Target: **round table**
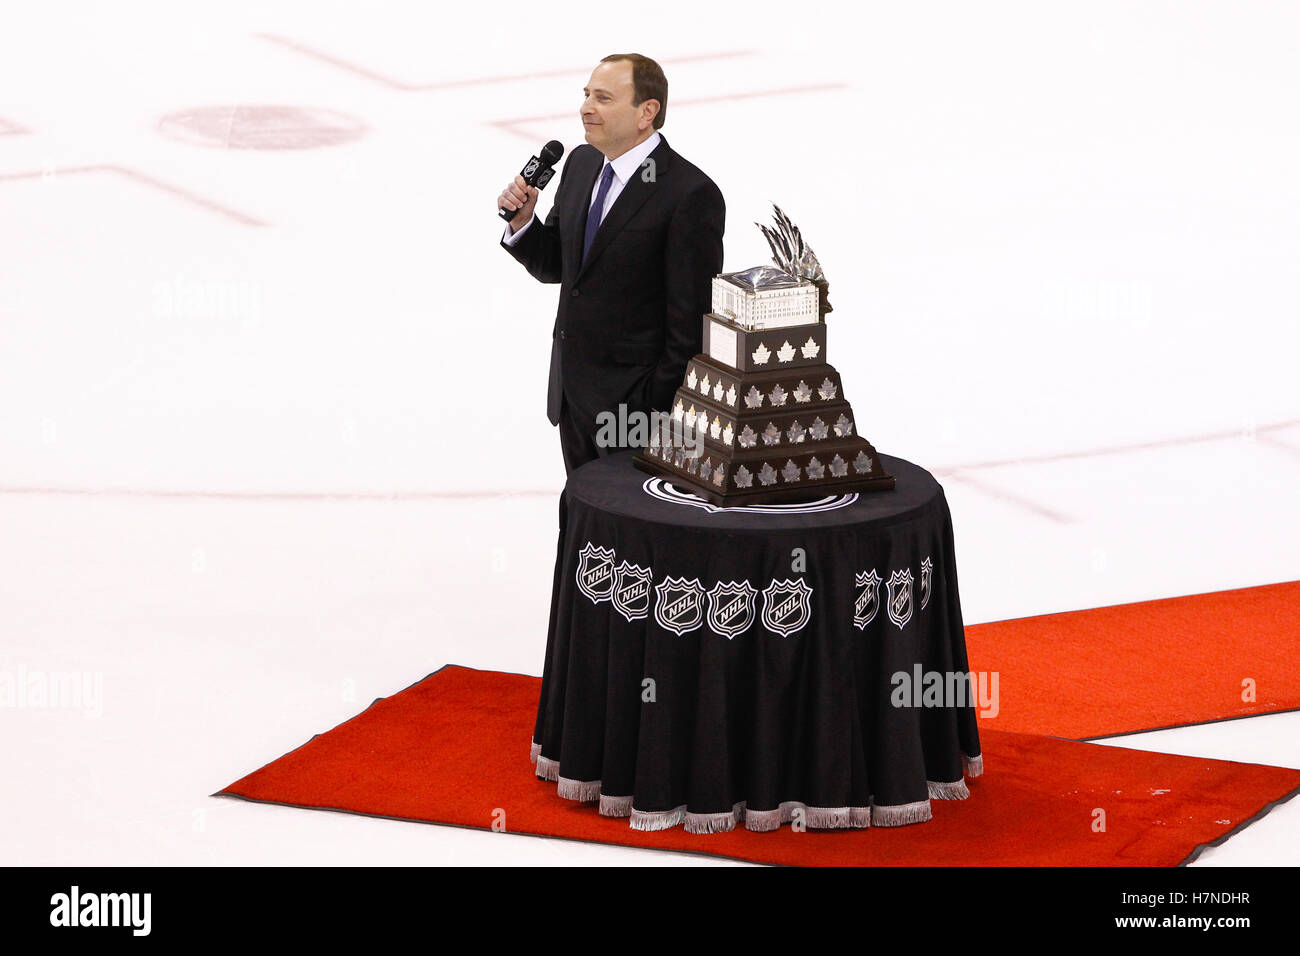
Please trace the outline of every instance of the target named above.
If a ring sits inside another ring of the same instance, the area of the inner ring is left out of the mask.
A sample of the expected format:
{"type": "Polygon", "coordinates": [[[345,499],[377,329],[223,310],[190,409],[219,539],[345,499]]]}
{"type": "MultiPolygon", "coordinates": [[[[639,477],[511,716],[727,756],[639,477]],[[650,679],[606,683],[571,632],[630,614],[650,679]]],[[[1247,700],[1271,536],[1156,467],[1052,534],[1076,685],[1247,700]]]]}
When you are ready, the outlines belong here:
{"type": "Polygon", "coordinates": [[[589,462],[571,474],[560,500],[560,526],[544,673],[531,753],[537,777],[556,782],[559,797],[599,803],[600,814],[630,818],[631,827],[650,831],[683,824],[690,833],[775,829],[787,821],[813,828],[897,826],[931,819],[930,799],[967,799],[966,778],[983,772],[959,600],[950,513],[941,487],[924,469],[898,458],[882,457],[897,486],[889,491],[834,496],[805,504],[719,509],[635,468],[628,452],[589,462]]]}

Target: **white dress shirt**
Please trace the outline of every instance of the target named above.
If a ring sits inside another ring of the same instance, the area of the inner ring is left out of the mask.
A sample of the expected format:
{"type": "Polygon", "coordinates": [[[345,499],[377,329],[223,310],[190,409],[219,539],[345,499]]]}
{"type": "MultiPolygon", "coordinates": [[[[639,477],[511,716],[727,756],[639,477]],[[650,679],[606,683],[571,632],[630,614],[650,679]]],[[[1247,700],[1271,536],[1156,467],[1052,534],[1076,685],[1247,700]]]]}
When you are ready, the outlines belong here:
{"type": "MultiPolygon", "coordinates": [[[[592,189],[588,205],[594,203],[605,166],[613,166],[613,175],[600,216],[602,221],[627,183],[662,140],[657,129],[648,139],[611,161],[607,157],[592,189]]],[[[512,235],[508,224],[505,228],[504,241],[506,245],[513,246],[536,218],[536,214],[512,235]]]]}

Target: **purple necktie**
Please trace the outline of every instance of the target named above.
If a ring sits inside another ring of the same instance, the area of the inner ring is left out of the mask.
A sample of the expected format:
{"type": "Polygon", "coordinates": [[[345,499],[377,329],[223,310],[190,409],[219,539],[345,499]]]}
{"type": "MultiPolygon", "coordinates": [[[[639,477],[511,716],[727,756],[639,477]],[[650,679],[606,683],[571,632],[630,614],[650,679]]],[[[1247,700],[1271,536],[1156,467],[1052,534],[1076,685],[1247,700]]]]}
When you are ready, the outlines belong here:
{"type": "Polygon", "coordinates": [[[584,262],[600,225],[606,198],[613,179],[613,173],[612,164],[607,162],[605,166],[596,196],[589,210],[586,224],[583,251],[583,258],[584,262]]]}

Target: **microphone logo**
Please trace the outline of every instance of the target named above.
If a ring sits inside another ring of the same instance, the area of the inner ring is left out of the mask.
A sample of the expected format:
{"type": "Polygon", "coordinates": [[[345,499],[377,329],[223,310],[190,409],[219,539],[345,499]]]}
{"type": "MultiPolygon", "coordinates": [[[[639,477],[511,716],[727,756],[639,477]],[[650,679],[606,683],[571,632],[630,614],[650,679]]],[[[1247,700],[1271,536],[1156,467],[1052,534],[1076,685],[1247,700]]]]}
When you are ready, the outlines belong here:
{"type": "Polygon", "coordinates": [[[530,179],[536,172],[540,164],[539,158],[534,157],[529,160],[524,169],[522,175],[526,180],[530,179]]]}

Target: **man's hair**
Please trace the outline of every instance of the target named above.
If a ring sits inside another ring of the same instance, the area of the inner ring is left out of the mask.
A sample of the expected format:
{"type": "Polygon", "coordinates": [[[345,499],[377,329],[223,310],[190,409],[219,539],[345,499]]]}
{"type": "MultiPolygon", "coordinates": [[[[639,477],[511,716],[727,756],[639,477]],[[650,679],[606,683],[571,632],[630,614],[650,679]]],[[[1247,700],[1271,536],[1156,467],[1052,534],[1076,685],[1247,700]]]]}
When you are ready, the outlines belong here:
{"type": "Polygon", "coordinates": [[[600,62],[630,61],[632,65],[633,93],[633,106],[639,106],[650,98],[659,101],[659,109],[652,122],[653,128],[657,130],[662,128],[666,113],[668,87],[666,78],[660,65],[651,58],[638,54],[615,54],[604,57],[600,62]]]}

